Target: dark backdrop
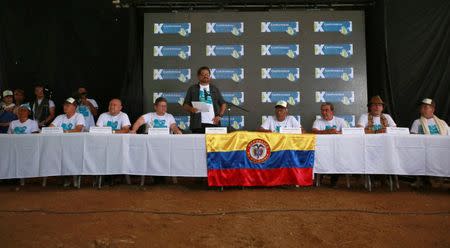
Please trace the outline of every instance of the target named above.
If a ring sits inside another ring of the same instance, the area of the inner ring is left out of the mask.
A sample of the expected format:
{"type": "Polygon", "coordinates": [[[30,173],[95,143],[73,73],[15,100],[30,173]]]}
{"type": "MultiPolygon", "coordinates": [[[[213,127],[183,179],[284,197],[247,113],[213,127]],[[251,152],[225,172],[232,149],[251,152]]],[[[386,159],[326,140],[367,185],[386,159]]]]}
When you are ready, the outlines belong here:
{"type": "MultiPolygon", "coordinates": [[[[92,1],[87,0],[75,1],[38,1],[6,0],[0,2],[0,90],[22,88],[26,90],[28,96],[32,96],[32,85],[36,82],[44,82],[55,91],[55,100],[60,113],[62,100],[67,97],[81,84],[87,87],[91,96],[98,101],[104,111],[110,98],[119,96],[124,100],[125,110],[133,121],[142,111],[142,29],[144,9],[127,8],[123,9],[114,9],[110,0],[92,1]]],[[[365,7],[366,15],[366,39],[368,82],[368,96],[379,94],[388,102],[388,110],[400,126],[409,126],[413,119],[417,118],[417,102],[424,97],[431,97],[437,101],[437,114],[449,123],[450,119],[450,0],[411,0],[407,1],[379,0],[373,5],[365,7]]]]}

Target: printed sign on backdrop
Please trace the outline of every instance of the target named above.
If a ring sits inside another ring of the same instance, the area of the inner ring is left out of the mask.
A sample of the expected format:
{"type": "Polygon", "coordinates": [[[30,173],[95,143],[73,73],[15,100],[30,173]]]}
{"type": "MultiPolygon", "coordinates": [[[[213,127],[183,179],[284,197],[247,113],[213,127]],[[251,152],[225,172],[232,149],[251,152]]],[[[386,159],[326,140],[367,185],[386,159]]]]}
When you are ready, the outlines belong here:
{"type": "MultiPolygon", "coordinates": [[[[244,116],[230,116],[231,127],[237,130],[239,129],[243,129],[245,127],[244,120],[244,116]]],[[[227,127],[228,125],[228,116],[225,115],[221,120],[221,126],[223,127],[227,127]]]]}
{"type": "Polygon", "coordinates": [[[285,33],[292,36],[298,34],[299,32],[299,22],[295,21],[292,21],[288,22],[261,22],[261,32],[264,33],[285,33]]]}
{"type": "Polygon", "coordinates": [[[320,68],[315,68],[315,78],[318,79],[329,79],[327,78],[334,79],[341,79],[344,81],[349,81],[353,79],[354,77],[354,72],[353,67],[343,68],[339,68],[324,67],[320,68]]]}
{"type": "Polygon", "coordinates": [[[178,57],[184,60],[189,58],[191,55],[191,46],[189,45],[184,45],[180,46],[154,46],[153,53],[154,57],[178,57]]]}
{"type": "Polygon", "coordinates": [[[183,130],[188,129],[190,124],[190,116],[174,116],[174,118],[178,127],[183,130]]]}
{"type": "Polygon", "coordinates": [[[352,21],[315,21],[314,24],[314,32],[338,32],[344,35],[349,35],[352,31],[352,21]]]}
{"type": "Polygon", "coordinates": [[[244,92],[222,92],[222,95],[225,100],[225,101],[230,102],[236,105],[242,105],[240,104],[244,103],[244,92]]]}
{"type": "Polygon", "coordinates": [[[207,45],[206,48],[206,56],[230,56],[236,59],[238,59],[244,56],[244,45],[207,45]]]}
{"type": "Polygon", "coordinates": [[[154,92],[153,95],[153,103],[158,97],[162,97],[166,98],[167,102],[170,103],[177,103],[181,105],[183,105],[184,102],[185,92],[154,92]]]}
{"type": "Polygon", "coordinates": [[[292,82],[298,81],[300,77],[300,68],[285,68],[280,67],[276,68],[261,68],[261,78],[264,79],[286,79],[292,82]]]}
{"type": "Polygon", "coordinates": [[[298,57],[300,49],[298,44],[291,44],[281,45],[269,44],[267,45],[261,45],[261,55],[264,56],[286,56],[292,59],[298,57]]]}
{"type": "Polygon", "coordinates": [[[349,105],[355,102],[355,95],[354,91],[316,91],[316,102],[324,102],[341,103],[345,105],[349,105]]]}
{"type": "Polygon", "coordinates": [[[345,58],[351,57],[353,54],[353,44],[315,44],[314,47],[315,55],[339,55],[345,58]]]}
{"type": "Polygon", "coordinates": [[[262,92],[261,95],[262,99],[262,103],[275,103],[278,101],[283,100],[287,102],[287,103],[291,105],[295,105],[300,102],[300,92],[298,91],[286,91],[284,92],[262,92]]]}
{"type": "Polygon", "coordinates": [[[191,23],[154,23],[154,34],[178,34],[183,37],[188,37],[191,33],[191,23]]]}
{"type": "Polygon", "coordinates": [[[244,23],[242,22],[207,22],[206,25],[206,33],[230,33],[234,35],[235,36],[239,36],[243,34],[244,32],[244,23]]]}
{"type": "Polygon", "coordinates": [[[188,82],[191,78],[191,69],[154,69],[153,72],[153,80],[177,80],[184,83],[188,82]]]}
{"type": "Polygon", "coordinates": [[[212,79],[224,79],[231,80],[235,82],[242,82],[242,81],[244,78],[244,69],[242,68],[211,68],[210,71],[211,71],[211,75],[210,75],[212,79]]]}

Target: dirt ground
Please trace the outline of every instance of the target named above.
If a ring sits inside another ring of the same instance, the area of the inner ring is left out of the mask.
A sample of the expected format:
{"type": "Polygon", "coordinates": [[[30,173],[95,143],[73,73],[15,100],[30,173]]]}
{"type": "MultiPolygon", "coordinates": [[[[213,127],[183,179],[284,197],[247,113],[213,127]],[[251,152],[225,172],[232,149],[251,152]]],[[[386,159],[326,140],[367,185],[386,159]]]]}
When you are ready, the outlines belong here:
{"type": "Polygon", "coordinates": [[[373,192],[368,192],[359,184],[353,183],[353,189],[346,189],[342,183],[338,189],[328,188],[325,184],[318,188],[314,187],[301,188],[287,187],[261,188],[230,188],[221,192],[191,179],[179,179],[178,184],[162,184],[139,187],[135,185],[122,185],[106,186],[101,189],[91,188],[90,178],[85,178],[81,189],[66,189],[50,180],[46,188],[42,188],[37,180],[32,180],[23,187],[2,183],[0,187],[0,247],[86,247],[90,248],[115,247],[314,247],[450,247],[450,195],[448,187],[442,186],[423,191],[414,191],[404,182],[398,192],[390,192],[386,186],[377,187],[373,192]]]}

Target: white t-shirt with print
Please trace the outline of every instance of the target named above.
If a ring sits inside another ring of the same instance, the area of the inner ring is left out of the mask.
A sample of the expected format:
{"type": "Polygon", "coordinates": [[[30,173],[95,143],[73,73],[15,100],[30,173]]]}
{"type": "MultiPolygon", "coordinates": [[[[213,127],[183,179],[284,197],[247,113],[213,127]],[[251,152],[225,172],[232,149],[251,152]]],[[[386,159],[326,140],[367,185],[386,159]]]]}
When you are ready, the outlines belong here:
{"type": "MultiPolygon", "coordinates": [[[[365,128],[368,126],[368,113],[365,113],[360,116],[360,117],[357,124],[365,128]]],[[[376,131],[382,129],[381,120],[380,116],[376,117],[374,115],[373,120],[373,130],[376,131]]],[[[386,114],[383,114],[387,120],[388,122],[388,127],[394,127],[398,126],[396,124],[390,115],[386,114]]]]}
{"type": "MultiPolygon", "coordinates": [[[[411,133],[418,134],[424,134],[424,132],[420,119],[416,119],[413,123],[411,128],[410,131],[411,133]]],[[[427,122],[429,130],[431,135],[439,135],[439,129],[434,120],[434,118],[429,118],[431,119],[427,119],[427,122]]],[[[450,126],[449,128],[447,124],[448,135],[450,135],[450,126]]]]}
{"type": "Polygon", "coordinates": [[[78,125],[82,125],[84,128],[85,123],[85,119],[84,119],[83,115],[79,114],[80,113],[75,113],[71,118],[67,118],[67,116],[66,114],[62,114],[56,117],[54,121],[51,123],[56,127],[62,127],[64,131],[73,129],[78,125]]]}
{"type": "Polygon", "coordinates": [[[264,129],[279,133],[281,127],[286,128],[299,128],[300,130],[301,126],[300,123],[292,116],[287,116],[284,121],[278,121],[275,116],[268,116],[268,117],[261,126],[264,129]]]}
{"type": "Polygon", "coordinates": [[[212,102],[212,98],[210,93],[210,89],[209,85],[204,86],[200,84],[199,99],[200,103],[201,102],[207,103],[209,108],[208,111],[209,112],[201,112],[201,123],[209,124],[213,124],[213,119],[215,116],[214,110],[212,102]],[[205,96],[205,92],[206,90],[206,94],[205,96]]]}
{"type": "Polygon", "coordinates": [[[342,118],[334,116],[333,117],[332,119],[328,121],[322,118],[318,118],[314,121],[313,126],[312,128],[321,131],[332,129],[336,129],[338,131],[342,131],[342,128],[346,128],[349,127],[348,123],[342,118]]]}
{"type": "MultiPolygon", "coordinates": [[[[77,112],[83,115],[85,119],[85,130],[88,131],[91,126],[95,126],[95,123],[94,118],[88,106],[81,104],[77,106],[77,112]]],[[[94,108],[98,109],[98,105],[94,99],[87,99],[94,107],[94,108]]]]}
{"type": "Polygon", "coordinates": [[[111,127],[113,131],[114,130],[119,130],[127,126],[131,126],[128,115],[125,113],[121,112],[118,114],[114,116],[109,113],[110,112],[106,112],[102,114],[98,118],[96,126],[101,127],[111,127]]]}
{"type": "Polygon", "coordinates": [[[35,120],[27,119],[24,123],[20,122],[20,120],[15,120],[11,122],[9,127],[8,132],[10,134],[29,134],[34,132],[38,132],[40,130],[38,126],[38,124],[35,120]]]}
{"type": "Polygon", "coordinates": [[[166,113],[161,116],[157,114],[155,113],[157,112],[152,112],[144,115],[143,116],[145,122],[149,128],[170,128],[171,125],[175,123],[176,125],[176,122],[172,114],[166,113]]]}

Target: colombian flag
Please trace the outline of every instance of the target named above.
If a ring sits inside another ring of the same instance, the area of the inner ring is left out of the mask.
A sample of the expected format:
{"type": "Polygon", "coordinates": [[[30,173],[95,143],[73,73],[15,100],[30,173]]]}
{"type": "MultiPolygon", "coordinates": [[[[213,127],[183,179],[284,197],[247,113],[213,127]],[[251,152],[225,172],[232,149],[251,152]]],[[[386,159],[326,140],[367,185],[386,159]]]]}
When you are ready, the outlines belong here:
{"type": "Polygon", "coordinates": [[[261,186],[294,185],[308,186],[312,185],[312,180],[316,140],[316,136],[308,134],[282,134],[276,133],[242,132],[243,131],[226,134],[206,134],[208,180],[209,186],[261,186]]]}

